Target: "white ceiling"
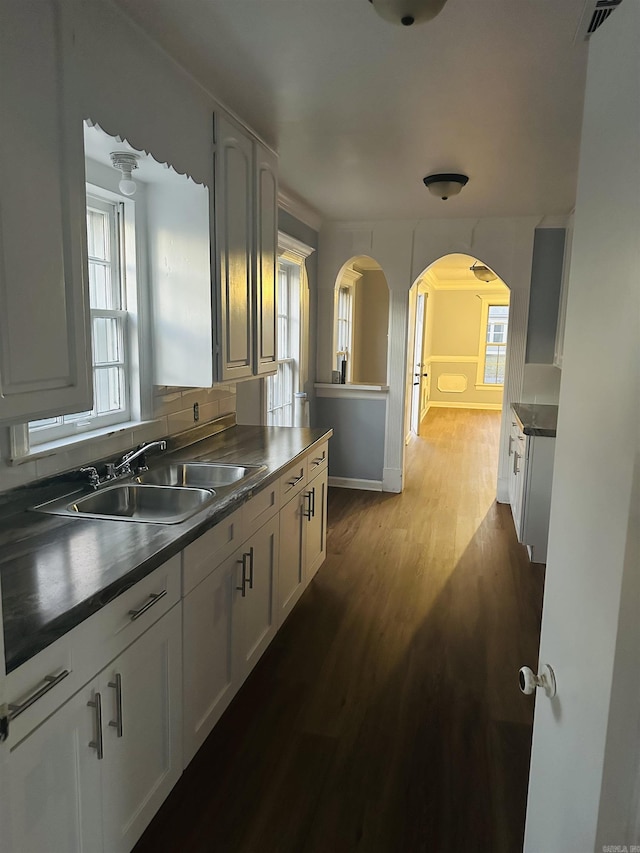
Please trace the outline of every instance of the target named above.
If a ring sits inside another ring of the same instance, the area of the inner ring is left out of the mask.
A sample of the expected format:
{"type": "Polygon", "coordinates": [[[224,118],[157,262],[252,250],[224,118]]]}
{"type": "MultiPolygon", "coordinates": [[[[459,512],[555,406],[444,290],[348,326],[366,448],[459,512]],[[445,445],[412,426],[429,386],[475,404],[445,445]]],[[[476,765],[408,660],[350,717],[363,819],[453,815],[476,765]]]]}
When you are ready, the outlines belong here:
{"type": "Polygon", "coordinates": [[[118,4],[187,69],[279,151],[281,182],[330,219],[378,219],[555,214],[567,213],[574,204],[587,46],[575,36],[586,0],[449,0],[435,20],[409,28],[397,27],[380,19],[366,0],[119,0],[118,4]],[[459,196],[442,203],[423,188],[422,177],[437,170],[468,173],[471,181],[459,196]]]}

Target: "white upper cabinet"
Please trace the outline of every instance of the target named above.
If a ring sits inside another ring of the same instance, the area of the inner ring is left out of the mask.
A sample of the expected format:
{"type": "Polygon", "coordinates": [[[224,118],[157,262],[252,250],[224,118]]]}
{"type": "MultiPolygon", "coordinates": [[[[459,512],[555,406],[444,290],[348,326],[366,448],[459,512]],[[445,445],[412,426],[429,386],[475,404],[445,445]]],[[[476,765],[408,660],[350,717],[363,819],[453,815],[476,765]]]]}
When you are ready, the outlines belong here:
{"type": "Polygon", "coordinates": [[[277,184],[277,157],[230,119],[217,112],[214,116],[214,189],[209,195],[206,240],[202,227],[205,220],[200,200],[195,201],[196,187],[185,187],[179,200],[166,195],[166,215],[155,205],[153,218],[162,215],[164,227],[157,229],[158,233],[168,233],[171,239],[163,244],[160,252],[152,252],[152,295],[155,327],[154,342],[156,384],[191,387],[199,387],[276,372],[276,340],[277,184]],[[178,255],[197,255],[197,262],[190,263],[187,275],[178,283],[175,274],[180,259],[172,260],[181,244],[173,235],[180,221],[193,223],[188,244],[178,255]],[[203,246],[211,267],[203,274],[203,246]]]}
{"type": "Polygon", "coordinates": [[[0,3],[0,240],[0,423],[21,422],[34,418],[91,409],[92,403],[91,360],[85,261],[86,232],[82,117],[75,97],[71,64],[73,55],[71,25],[65,4],[50,0],[25,0],[0,3]]]}
{"type": "Polygon", "coordinates": [[[219,378],[224,381],[248,377],[253,374],[253,230],[254,226],[253,205],[253,143],[238,127],[222,116],[216,115],[214,119],[215,141],[215,219],[217,268],[213,272],[219,276],[220,313],[218,330],[221,359],[221,374],[219,378]]]}
{"type": "Polygon", "coordinates": [[[277,239],[277,201],[278,197],[277,162],[275,155],[263,146],[256,144],[255,178],[256,182],[256,261],[255,312],[255,373],[260,374],[274,373],[277,368],[277,351],[276,347],[277,335],[276,289],[277,239]]]}

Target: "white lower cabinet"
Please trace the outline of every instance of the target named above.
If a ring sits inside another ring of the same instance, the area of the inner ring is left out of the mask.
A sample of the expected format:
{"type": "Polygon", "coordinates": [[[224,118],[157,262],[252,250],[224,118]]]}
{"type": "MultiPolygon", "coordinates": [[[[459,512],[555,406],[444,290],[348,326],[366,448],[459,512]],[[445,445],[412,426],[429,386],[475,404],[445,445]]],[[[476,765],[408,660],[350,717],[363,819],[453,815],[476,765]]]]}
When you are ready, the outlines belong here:
{"type": "Polygon", "coordinates": [[[516,422],[512,422],[512,428],[509,440],[509,454],[511,462],[509,485],[509,494],[511,509],[518,541],[528,546],[532,562],[546,563],[555,447],[555,437],[525,435],[516,422]]]}
{"type": "MultiPolygon", "coordinates": [[[[185,597],[183,604],[184,648],[184,761],[185,767],[196,753],[275,634],[276,628],[275,596],[278,546],[278,518],[277,514],[244,543],[242,547],[218,566],[185,597]]],[[[215,566],[215,554],[211,562],[215,566]]],[[[185,559],[190,557],[187,549],[185,559]]]]}
{"type": "Polygon", "coordinates": [[[278,602],[280,623],[284,621],[299,599],[308,584],[324,561],[326,553],[326,533],[327,487],[328,478],[326,466],[303,489],[283,506],[280,513],[280,546],[278,602]]]}
{"type": "MultiPolygon", "coordinates": [[[[46,851],[50,853],[101,851],[116,853],[130,850],[182,772],[181,745],[181,607],[175,606],[32,733],[12,749],[8,757],[10,838],[7,852],[46,851]]],[[[1,850],[5,851],[6,830],[3,826],[1,850]]]]}

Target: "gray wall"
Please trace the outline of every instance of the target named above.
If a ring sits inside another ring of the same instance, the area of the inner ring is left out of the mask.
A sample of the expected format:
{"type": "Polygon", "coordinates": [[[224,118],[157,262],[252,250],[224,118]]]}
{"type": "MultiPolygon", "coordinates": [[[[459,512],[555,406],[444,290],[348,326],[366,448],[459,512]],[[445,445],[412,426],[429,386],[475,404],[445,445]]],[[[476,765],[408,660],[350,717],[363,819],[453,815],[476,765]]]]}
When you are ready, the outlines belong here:
{"type": "Polygon", "coordinates": [[[565,228],[541,228],[535,230],[532,267],[525,363],[552,364],[554,359],[555,342],[562,274],[565,239],[565,228]]]}
{"type": "Polygon", "coordinates": [[[317,426],[333,428],[334,434],[329,447],[329,476],[381,481],[383,476],[386,404],[386,400],[318,397],[316,401],[316,412],[317,426]]]}

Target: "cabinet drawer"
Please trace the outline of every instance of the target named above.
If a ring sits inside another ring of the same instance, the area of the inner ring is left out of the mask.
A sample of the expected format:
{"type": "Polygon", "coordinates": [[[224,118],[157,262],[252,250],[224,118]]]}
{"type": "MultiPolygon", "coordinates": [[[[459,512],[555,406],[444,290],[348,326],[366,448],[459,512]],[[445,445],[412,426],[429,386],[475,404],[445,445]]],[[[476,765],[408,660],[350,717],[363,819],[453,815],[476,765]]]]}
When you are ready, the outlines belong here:
{"type": "Polygon", "coordinates": [[[289,468],[280,478],[280,498],[281,504],[283,504],[303,489],[307,481],[307,459],[305,458],[289,468]]]}
{"type": "Polygon", "coordinates": [[[178,602],[181,596],[181,555],[177,554],[146,577],[127,590],[78,627],[78,631],[82,632],[80,656],[89,678],[112,660],[178,602]]]}
{"type": "Polygon", "coordinates": [[[183,553],[183,596],[185,596],[241,545],[244,537],[243,524],[243,508],[241,507],[220,522],[216,526],[186,548],[183,553]]]}
{"type": "Polygon", "coordinates": [[[248,501],[244,504],[243,511],[243,531],[245,540],[266,523],[280,509],[281,501],[280,496],[279,481],[276,481],[265,488],[256,494],[248,501]]]}
{"type": "Polygon", "coordinates": [[[11,716],[9,730],[8,747],[12,748],[74,694],[90,676],[84,676],[82,663],[78,658],[79,643],[73,642],[79,633],[77,629],[64,636],[6,676],[6,696],[11,716]]]}
{"type": "Polygon", "coordinates": [[[307,458],[308,464],[308,476],[310,480],[318,473],[326,468],[328,464],[328,441],[325,441],[312,451],[307,458]]]}

